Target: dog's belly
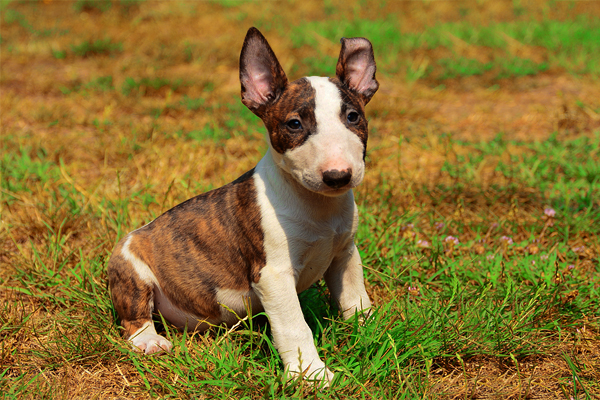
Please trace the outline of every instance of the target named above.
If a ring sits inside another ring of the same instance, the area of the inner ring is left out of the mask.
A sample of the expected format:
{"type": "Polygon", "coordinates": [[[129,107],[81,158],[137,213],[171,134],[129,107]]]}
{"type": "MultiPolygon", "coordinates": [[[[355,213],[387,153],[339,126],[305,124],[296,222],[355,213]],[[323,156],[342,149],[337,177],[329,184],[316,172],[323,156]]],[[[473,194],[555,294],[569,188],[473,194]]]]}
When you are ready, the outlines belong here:
{"type": "Polygon", "coordinates": [[[182,329],[187,325],[189,329],[194,329],[201,330],[205,329],[209,326],[206,322],[214,323],[214,321],[201,322],[204,320],[200,316],[196,316],[179,308],[172,303],[159,288],[155,287],[154,292],[154,311],[160,313],[164,318],[164,319],[181,329],[182,329]]]}
{"type": "Polygon", "coordinates": [[[216,289],[216,296],[221,312],[220,318],[206,318],[201,316],[197,316],[182,310],[173,304],[163,292],[159,289],[155,287],[154,296],[154,300],[155,312],[159,312],[165,319],[180,329],[182,329],[187,325],[188,329],[192,330],[203,331],[207,329],[212,325],[217,325],[225,322],[229,327],[248,315],[248,310],[252,310],[252,315],[263,311],[260,301],[252,290],[220,289],[216,289]]]}

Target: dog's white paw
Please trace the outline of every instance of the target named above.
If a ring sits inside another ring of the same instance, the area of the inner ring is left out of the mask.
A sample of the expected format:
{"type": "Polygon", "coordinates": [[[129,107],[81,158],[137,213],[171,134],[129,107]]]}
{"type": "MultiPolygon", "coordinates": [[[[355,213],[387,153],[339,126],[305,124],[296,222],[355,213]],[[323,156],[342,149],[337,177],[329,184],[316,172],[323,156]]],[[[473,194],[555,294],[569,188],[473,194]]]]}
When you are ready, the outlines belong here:
{"type": "Polygon", "coordinates": [[[146,333],[141,331],[141,333],[131,338],[130,337],[130,341],[135,348],[145,352],[145,354],[151,354],[163,351],[170,352],[173,346],[171,342],[162,336],[151,332],[146,333]]]}

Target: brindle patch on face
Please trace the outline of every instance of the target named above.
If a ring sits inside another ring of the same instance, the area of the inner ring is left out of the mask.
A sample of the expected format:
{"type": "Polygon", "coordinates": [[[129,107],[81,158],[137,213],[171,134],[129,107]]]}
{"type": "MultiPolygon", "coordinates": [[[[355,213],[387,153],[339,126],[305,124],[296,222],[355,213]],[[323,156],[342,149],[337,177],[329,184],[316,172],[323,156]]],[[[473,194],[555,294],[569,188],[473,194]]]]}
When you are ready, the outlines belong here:
{"type": "Polygon", "coordinates": [[[289,84],[286,90],[282,94],[265,112],[261,117],[267,128],[272,146],[275,151],[282,154],[301,145],[306,141],[308,137],[316,132],[316,120],[314,112],[315,104],[315,90],[307,79],[303,78],[289,84]],[[302,129],[296,131],[290,130],[286,124],[293,119],[298,119],[302,125],[302,129]]]}
{"type": "Polygon", "coordinates": [[[334,77],[329,80],[338,87],[342,101],[340,116],[341,121],[345,126],[359,137],[364,146],[363,160],[366,154],[366,150],[368,137],[368,122],[364,111],[365,105],[362,96],[357,93],[353,90],[349,88],[340,81],[338,77],[334,77]],[[356,111],[359,115],[359,121],[356,123],[350,123],[347,118],[347,116],[350,111],[356,111]]]}

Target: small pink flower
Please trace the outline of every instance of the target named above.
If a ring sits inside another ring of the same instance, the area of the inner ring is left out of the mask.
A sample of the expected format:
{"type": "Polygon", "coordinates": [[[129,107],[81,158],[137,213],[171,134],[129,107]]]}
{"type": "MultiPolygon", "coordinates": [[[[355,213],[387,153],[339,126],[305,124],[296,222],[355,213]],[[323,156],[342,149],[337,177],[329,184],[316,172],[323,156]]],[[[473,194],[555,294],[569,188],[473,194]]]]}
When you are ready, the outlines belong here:
{"type": "Polygon", "coordinates": [[[494,256],[496,255],[490,254],[486,256],[486,259],[488,260],[492,260],[496,257],[494,256]]]}
{"type": "Polygon", "coordinates": [[[417,242],[417,246],[419,247],[426,248],[430,247],[430,243],[426,240],[419,239],[417,242]]]}
{"type": "Polygon", "coordinates": [[[453,236],[447,236],[444,240],[444,242],[455,245],[459,244],[459,239],[453,236]]]}
{"type": "Polygon", "coordinates": [[[435,228],[438,230],[440,230],[444,228],[445,224],[443,222],[439,222],[435,224],[435,228]]]}
{"type": "Polygon", "coordinates": [[[551,218],[555,217],[556,213],[556,212],[553,208],[549,208],[549,207],[544,209],[544,213],[547,217],[551,218]]]}
{"type": "Polygon", "coordinates": [[[408,289],[408,293],[412,296],[421,296],[421,292],[418,287],[418,286],[414,285],[416,286],[409,286],[408,289]]]}
{"type": "Polygon", "coordinates": [[[547,260],[549,259],[549,255],[545,254],[543,254],[540,256],[541,260],[547,260]]]}
{"type": "Polygon", "coordinates": [[[576,247],[572,248],[573,252],[577,253],[584,252],[586,248],[584,247],[586,246],[578,246],[576,247]]]}
{"type": "Polygon", "coordinates": [[[567,266],[568,270],[572,270],[575,269],[575,265],[572,264],[567,266]]]}
{"type": "Polygon", "coordinates": [[[500,239],[500,241],[505,243],[509,245],[512,245],[513,243],[513,239],[507,236],[502,236],[500,239]]]}
{"type": "Polygon", "coordinates": [[[419,288],[416,286],[409,286],[408,289],[409,294],[416,296],[420,296],[421,294],[419,288]]]}

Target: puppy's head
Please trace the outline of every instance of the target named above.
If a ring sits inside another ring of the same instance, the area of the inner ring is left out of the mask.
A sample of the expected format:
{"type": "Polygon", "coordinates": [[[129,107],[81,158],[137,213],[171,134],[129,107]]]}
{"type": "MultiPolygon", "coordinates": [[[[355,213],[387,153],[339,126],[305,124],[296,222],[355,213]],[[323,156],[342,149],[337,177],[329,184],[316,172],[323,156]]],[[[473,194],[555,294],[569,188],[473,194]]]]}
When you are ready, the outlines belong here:
{"type": "Polygon", "coordinates": [[[375,77],[376,67],[371,43],[365,38],[342,39],[340,53],[336,68],[336,76],[332,78],[308,77],[289,82],[281,66],[267,41],[256,28],[251,28],[246,35],[240,58],[240,74],[242,101],[250,110],[262,119],[268,131],[273,157],[278,166],[292,176],[297,182],[310,191],[329,196],[341,195],[359,184],[363,179],[368,130],[364,108],[379,87],[375,77]]]}

